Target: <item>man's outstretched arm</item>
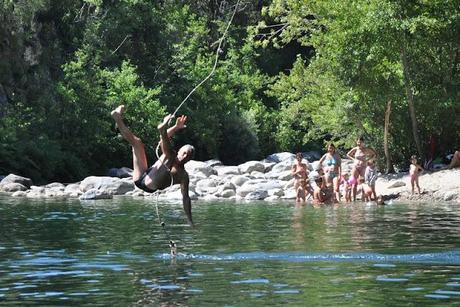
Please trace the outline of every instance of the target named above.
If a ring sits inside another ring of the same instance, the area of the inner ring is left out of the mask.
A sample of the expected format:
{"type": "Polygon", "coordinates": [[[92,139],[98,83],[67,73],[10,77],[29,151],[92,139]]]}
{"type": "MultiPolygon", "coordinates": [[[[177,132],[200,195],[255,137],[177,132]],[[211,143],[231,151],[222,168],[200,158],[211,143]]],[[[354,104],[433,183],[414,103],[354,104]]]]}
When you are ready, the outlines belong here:
{"type": "Polygon", "coordinates": [[[158,125],[158,129],[160,134],[160,144],[162,152],[167,158],[172,158],[175,154],[172,148],[171,142],[169,136],[168,137],[167,127],[169,120],[172,116],[173,115],[167,115],[163,120],[163,122],[158,125]]]}
{"type": "Polygon", "coordinates": [[[175,125],[169,128],[168,127],[167,134],[170,139],[177,131],[182,129],[186,127],[185,125],[186,119],[187,121],[187,116],[183,115],[176,119],[176,121],[175,125]]]}
{"type": "Polygon", "coordinates": [[[193,225],[192,215],[191,208],[191,200],[189,196],[189,180],[188,176],[182,181],[181,185],[181,189],[183,200],[183,208],[188,220],[188,222],[192,227],[193,225]]]}

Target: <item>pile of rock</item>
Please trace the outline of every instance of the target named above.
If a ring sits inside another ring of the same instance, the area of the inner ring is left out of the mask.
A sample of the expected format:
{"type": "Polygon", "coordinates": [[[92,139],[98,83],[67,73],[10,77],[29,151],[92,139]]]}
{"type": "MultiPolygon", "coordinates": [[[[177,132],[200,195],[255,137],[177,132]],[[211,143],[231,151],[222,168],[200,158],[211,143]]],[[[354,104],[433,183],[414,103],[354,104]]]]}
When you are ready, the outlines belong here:
{"type": "MultiPolygon", "coordinates": [[[[294,184],[291,173],[291,168],[295,160],[295,154],[285,152],[273,154],[261,161],[250,161],[237,166],[226,166],[216,159],[203,162],[191,160],[185,166],[190,178],[189,196],[194,200],[216,200],[220,199],[235,200],[260,200],[273,201],[282,199],[291,200],[295,198],[294,184]]],[[[121,178],[107,176],[103,177],[91,176],[80,182],[65,185],[61,183],[52,183],[42,186],[34,186],[30,179],[11,174],[5,177],[0,183],[0,191],[11,193],[15,197],[42,198],[78,198],[82,200],[111,198],[115,195],[125,195],[135,197],[157,197],[162,201],[175,201],[183,199],[179,185],[174,185],[155,194],[149,194],[135,187],[130,176],[132,170],[125,168],[120,169],[111,169],[110,173],[121,178]]],[[[460,170],[451,170],[422,175],[420,179],[422,187],[426,192],[423,197],[439,200],[460,201],[460,170]]],[[[381,176],[377,181],[377,194],[396,195],[410,200],[409,185],[406,172],[395,175],[381,176]]],[[[345,158],[342,162],[343,172],[351,172],[352,162],[345,158]]],[[[319,166],[318,160],[311,163],[305,160],[311,171],[319,166]]]]}

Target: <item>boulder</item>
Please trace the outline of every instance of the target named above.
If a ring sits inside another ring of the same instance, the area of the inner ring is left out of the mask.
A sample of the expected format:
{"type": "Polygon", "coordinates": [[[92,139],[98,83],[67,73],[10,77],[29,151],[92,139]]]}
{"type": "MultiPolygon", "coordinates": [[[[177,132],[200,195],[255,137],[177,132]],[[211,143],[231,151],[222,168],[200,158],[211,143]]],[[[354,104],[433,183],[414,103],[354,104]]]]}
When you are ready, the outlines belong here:
{"type": "Polygon", "coordinates": [[[57,182],[52,182],[54,183],[50,183],[46,185],[45,184],[45,188],[49,189],[54,188],[54,189],[58,189],[62,188],[64,190],[65,187],[64,184],[57,182]]]}
{"type": "Polygon", "coordinates": [[[132,177],[133,170],[130,168],[126,167],[123,167],[119,168],[112,168],[107,172],[107,176],[111,177],[124,178],[132,177]]]}
{"type": "Polygon", "coordinates": [[[233,175],[238,175],[240,174],[239,167],[237,166],[222,166],[220,167],[216,167],[217,174],[218,176],[233,175]]]}
{"type": "Polygon", "coordinates": [[[459,196],[459,192],[457,191],[447,191],[449,192],[444,193],[443,198],[444,201],[451,201],[458,198],[459,196]]]}
{"type": "Polygon", "coordinates": [[[243,197],[252,192],[262,190],[267,191],[271,189],[282,188],[283,184],[280,181],[276,180],[269,180],[254,179],[246,182],[240,187],[237,188],[236,192],[238,196],[243,197]]]}
{"type": "Polygon", "coordinates": [[[60,190],[46,189],[44,195],[47,198],[66,198],[67,196],[67,194],[62,190],[62,191],[60,190]]]}
{"type": "Polygon", "coordinates": [[[231,182],[236,186],[240,186],[244,184],[246,181],[250,180],[250,178],[244,175],[238,175],[231,178],[231,182]]]}
{"type": "Polygon", "coordinates": [[[288,180],[292,179],[292,174],[290,170],[285,171],[281,172],[277,178],[280,180],[284,181],[288,181],[288,180]]]}
{"type": "Polygon", "coordinates": [[[41,198],[45,197],[45,189],[44,187],[32,186],[30,190],[28,192],[26,196],[28,198],[41,198]]]}
{"type": "Polygon", "coordinates": [[[265,171],[265,167],[263,163],[258,161],[248,161],[248,162],[241,164],[238,166],[240,173],[245,173],[249,174],[255,171],[263,173],[265,171]]]}
{"type": "Polygon", "coordinates": [[[219,160],[215,159],[210,159],[212,160],[205,161],[205,164],[210,167],[221,166],[224,164],[219,160]]]}
{"type": "Polygon", "coordinates": [[[205,195],[204,197],[200,198],[205,201],[214,201],[219,199],[218,197],[212,194],[207,194],[209,195],[205,195]]]}
{"type": "Polygon", "coordinates": [[[245,200],[262,200],[268,197],[268,192],[264,190],[258,190],[251,192],[245,196],[245,200]]]}
{"type": "Polygon", "coordinates": [[[220,197],[225,198],[227,198],[234,197],[236,194],[235,190],[228,189],[226,190],[225,190],[220,193],[220,197]]]}
{"type": "MultiPolygon", "coordinates": [[[[162,194],[161,199],[164,200],[178,200],[182,201],[183,197],[181,191],[179,190],[175,191],[174,191],[162,194]]],[[[189,196],[191,200],[195,200],[199,198],[198,197],[196,193],[192,191],[189,191],[189,196]]]]}
{"type": "Polygon", "coordinates": [[[106,193],[106,192],[107,191],[98,189],[92,188],[94,189],[90,189],[83,193],[79,198],[81,200],[90,200],[105,199],[109,199],[113,198],[113,194],[106,193]]]}
{"type": "Polygon", "coordinates": [[[77,193],[81,194],[82,193],[80,189],[80,184],[78,183],[73,183],[69,184],[65,187],[64,192],[68,194],[72,194],[77,193]]]}
{"type": "Polygon", "coordinates": [[[9,174],[9,175],[2,179],[1,184],[16,183],[18,183],[24,186],[28,189],[33,184],[31,179],[29,178],[24,177],[12,174],[9,174]]]}
{"type": "Polygon", "coordinates": [[[293,163],[293,161],[282,161],[273,166],[272,170],[268,173],[270,174],[274,174],[277,178],[278,174],[287,170],[291,170],[293,163]]]}
{"type": "Polygon", "coordinates": [[[272,170],[273,166],[277,164],[276,162],[262,162],[264,165],[264,173],[270,172],[272,170]]]}
{"type": "Polygon", "coordinates": [[[274,196],[276,196],[277,199],[282,196],[284,196],[284,189],[280,188],[274,188],[276,189],[271,189],[267,191],[267,192],[269,196],[269,197],[274,196]]]}
{"type": "Polygon", "coordinates": [[[86,192],[92,189],[94,189],[102,191],[102,194],[119,195],[125,194],[126,192],[134,190],[134,185],[132,181],[127,179],[121,179],[113,177],[105,177],[91,176],[84,179],[80,184],[80,189],[82,192],[86,192]]]}
{"type": "Polygon", "coordinates": [[[280,197],[276,195],[272,195],[267,197],[263,200],[266,201],[276,201],[280,199],[280,197]]]}
{"type": "Polygon", "coordinates": [[[280,162],[288,160],[291,165],[295,158],[295,154],[288,152],[282,152],[280,153],[276,153],[269,155],[266,159],[266,161],[271,162],[279,163],[280,162]]]}
{"type": "Polygon", "coordinates": [[[13,197],[26,197],[27,193],[24,191],[17,191],[13,193],[12,196],[13,197]]]}
{"type": "Polygon", "coordinates": [[[296,194],[295,190],[294,189],[290,189],[286,191],[285,191],[283,196],[280,198],[285,199],[295,199],[297,195],[296,194]]]}
{"type": "Polygon", "coordinates": [[[8,183],[2,183],[0,188],[1,188],[2,191],[7,192],[12,192],[23,191],[28,190],[26,189],[28,188],[20,183],[14,182],[10,182],[8,183]]]}
{"type": "Polygon", "coordinates": [[[266,178],[265,173],[263,173],[258,171],[254,171],[250,173],[250,176],[253,178],[260,179],[264,179],[266,178]]]}
{"type": "Polygon", "coordinates": [[[196,189],[203,192],[208,193],[211,191],[215,191],[217,190],[216,188],[218,184],[218,182],[214,179],[203,179],[199,181],[198,181],[196,185],[196,189]]]}
{"type": "Polygon", "coordinates": [[[302,152],[303,157],[309,161],[319,160],[321,157],[321,153],[317,151],[308,151],[306,152],[302,152]]]}
{"type": "Polygon", "coordinates": [[[199,161],[193,160],[191,160],[185,164],[185,170],[190,174],[201,173],[208,177],[214,174],[217,174],[213,167],[209,166],[207,163],[199,161]]]}

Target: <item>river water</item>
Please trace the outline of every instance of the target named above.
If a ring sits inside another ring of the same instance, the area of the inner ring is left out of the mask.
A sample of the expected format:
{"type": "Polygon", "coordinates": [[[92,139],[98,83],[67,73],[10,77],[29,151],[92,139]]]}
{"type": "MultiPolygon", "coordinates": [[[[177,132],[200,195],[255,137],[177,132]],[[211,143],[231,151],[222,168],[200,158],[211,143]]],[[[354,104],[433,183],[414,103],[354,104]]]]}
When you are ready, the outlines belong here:
{"type": "Polygon", "coordinates": [[[395,204],[382,207],[361,203],[315,208],[310,205],[298,208],[292,203],[262,203],[203,202],[192,205],[196,228],[187,227],[180,204],[158,204],[159,214],[166,224],[164,229],[159,225],[154,201],[121,197],[110,200],[83,202],[76,200],[58,201],[15,199],[0,195],[0,305],[180,306],[246,306],[287,305],[298,306],[325,305],[460,305],[460,211],[458,205],[441,203],[419,204],[395,204]],[[168,243],[171,238],[178,244],[177,257],[171,258],[168,243]]]}

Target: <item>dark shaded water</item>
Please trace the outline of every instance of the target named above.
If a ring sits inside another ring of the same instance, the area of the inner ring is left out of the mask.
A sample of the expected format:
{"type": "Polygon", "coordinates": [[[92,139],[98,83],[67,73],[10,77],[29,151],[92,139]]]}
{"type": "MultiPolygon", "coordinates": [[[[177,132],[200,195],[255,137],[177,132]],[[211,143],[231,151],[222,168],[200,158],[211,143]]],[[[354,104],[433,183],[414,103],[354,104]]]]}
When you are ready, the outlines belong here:
{"type": "Polygon", "coordinates": [[[291,304],[295,306],[318,305],[460,305],[460,210],[456,204],[397,204],[383,207],[361,204],[316,208],[309,206],[298,208],[288,203],[270,204],[196,203],[193,210],[196,226],[193,230],[186,225],[180,204],[160,204],[159,209],[170,237],[178,243],[178,257],[174,260],[169,256],[168,235],[159,227],[153,201],[122,198],[92,202],[66,201],[35,201],[0,197],[0,305],[63,305],[126,306],[139,305],[196,306],[211,305],[234,306],[291,304]]]}

